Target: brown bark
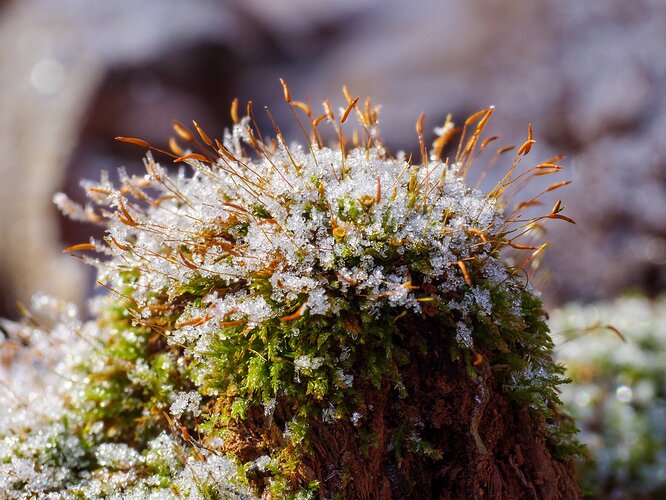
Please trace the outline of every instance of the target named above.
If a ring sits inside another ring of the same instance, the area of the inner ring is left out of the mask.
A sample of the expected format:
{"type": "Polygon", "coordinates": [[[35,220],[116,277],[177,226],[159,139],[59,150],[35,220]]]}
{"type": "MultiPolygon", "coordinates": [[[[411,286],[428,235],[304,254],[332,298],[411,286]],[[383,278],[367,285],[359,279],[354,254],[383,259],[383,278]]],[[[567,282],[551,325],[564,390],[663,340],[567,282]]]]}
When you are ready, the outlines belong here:
{"type": "Polygon", "coordinates": [[[380,499],[410,498],[417,499],[445,498],[534,499],[574,499],[580,496],[571,463],[558,462],[548,450],[543,419],[526,408],[521,408],[490,384],[486,403],[480,402],[478,386],[458,367],[447,376],[431,371],[429,367],[416,364],[407,371],[409,398],[386,397],[392,392],[388,388],[368,399],[373,408],[370,425],[378,445],[369,448],[367,455],[360,450],[356,430],[350,423],[332,425],[313,423],[315,452],[308,464],[327,492],[340,493],[343,498],[380,499]],[[390,443],[394,432],[406,418],[423,424],[421,436],[443,453],[441,459],[432,459],[405,451],[400,463],[396,463],[390,443]],[[474,418],[479,418],[477,436],[474,430],[474,418]],[[349,472],[347,476],[341,474],[342,469],[349,472]],[[467,378],[468,384],[460,384],[467,378]]]}
{"type": "MultiPolygon", "coordinates": [[[[425,354],[412,354],[411,362],[401,370],[408,396],[403,398],[387,382],[380,390],[360,383],[355,387],[365,396],[367,409],[365,419],[358,428],[346,419],[332,424],[313,419],[310,424],[310,450],[297,473],[301,485],[315,479],[321,484],[321,498],[330,498],[339,493],[340,498],[392,500],[401,498],[418,499],[536,499],[559,500],[580,498],[572,463],[559,461],[549,452],[544,417],[510,399],[494,379],[486,357],[475,367],[480,376],[473,381],[462,361],[451,362],[447,343],[434,346],[431,341],[425,354]],[[405,421],[418,431],[418,435],[442,453],[440,458],[431,458],[408,450],[407,439],[403,439],[400,453],[395,449],[396,437],[405,421]]],[[[235,441],[245,452],[248,461],[264,453],[286,445],[280,429],[289,416],[290,410],[283,404],[270,423],[258,409],[238,434],[243,437],[235,441]]],[[[268,485],[268,478],[256,478],[255,485],[259,490],[268,485]]]]}

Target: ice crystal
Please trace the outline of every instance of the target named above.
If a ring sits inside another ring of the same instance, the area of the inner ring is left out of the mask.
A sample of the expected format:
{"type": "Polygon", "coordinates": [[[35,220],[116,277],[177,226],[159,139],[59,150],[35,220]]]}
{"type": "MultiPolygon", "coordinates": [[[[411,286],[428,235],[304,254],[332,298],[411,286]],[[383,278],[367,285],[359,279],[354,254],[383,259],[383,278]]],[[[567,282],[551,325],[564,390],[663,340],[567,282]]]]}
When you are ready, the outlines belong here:
{"type": "Polygon", "coordinates": [[[196,417],[202,412],[199,407],[202,399],[200,392],[195,391],[188,392],[181,392],[175,395],[175,399],[170,408],[170,412],[174,417],[179,418],[185,413],[188,413],[196,417]]]}
{"type": "Polygon", "coordinates": [[[468,325],[463,322],[457,322],[457,330],[456,339],[459,344],[466,347],[472,347],[473,345],[472,334],[471,330],[468,325]]]}
{"type": "Polygon", "coordinates": [[[129,469],[140,463],[141,457],[137,451],[125,444],[121,443],[103,443],[96,448],[95,455],[96,459],[99,465],[103,467],[119,469],[129,469]]]}
{"type": "Polygon", "coordinates": [[[294,363],[298,368],[308,370],[315,370],[319,368],[324,362],[324,357],[319,357],[313,358],[309,356],[305,355],[299,357],[294,360],[294,363]]]}

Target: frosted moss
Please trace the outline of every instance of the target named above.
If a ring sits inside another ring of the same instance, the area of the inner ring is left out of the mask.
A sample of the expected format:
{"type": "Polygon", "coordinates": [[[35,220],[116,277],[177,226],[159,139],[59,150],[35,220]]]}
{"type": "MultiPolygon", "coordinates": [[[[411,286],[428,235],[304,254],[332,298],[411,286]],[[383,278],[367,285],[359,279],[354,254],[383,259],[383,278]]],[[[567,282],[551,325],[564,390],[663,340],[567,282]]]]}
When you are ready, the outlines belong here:
{"type": "MultiPolygon", "coordinates": [[[[447,121],[429,154],[422,143],[422,163],[388,155],[377,134],[377,112],[368,105],[363,112],[352,99],[339,121],[328,106],[324,116],[314,119],[307,105],[299,103],[313,125],[305,145],[286,145],[278,129],[276,140],[263,140],[249,117],[238,119],[219,143],[198,129],[200,140],[178,123],[175,132],[193,148],[184,151],[174,139],[171,146],[181,170],[172,175],[148,153],[143,177],[121,174],[121,185],[115,188],[104,175],[100,182],[84,182],[92,204],[81,208],[59,193],[54,200],[70,216],[106,225],[106,238],[69,248],[98,269],[98,279],[110,292],[99,301],[96,322],[82,323],[64,304],[52,329],[26,324],[18,328],[36,351],[41,341],[53,359],[64,353],[66,386],[59,392],[61,404],[45,411],[42,420],[25,426],[16,418],[2,432],[2,487],[12,495],[53,493],[68,496],[245,497],[266,490],[277,496],[320,491],[319,481],[305,481],[297,468],[309,451],[309,422],[350,422],[367,443],[371,432],[364,427],[372,412],[358,387],[388,387],[407,397],[400,370],[410,359],[410,351],[398,345],[403,325],[428,320],[451,340],[450,360],[465,360],[470,378],[477,379],[476,366],[487,358],[509,394],[549,418],[562,371],[551,359],[551,342],[538,299],[527,288],[517,266],[511,268],[499,253],[506,245],[533,252],[522,264],[527,264],[544,249],[514,242],[525,231],[517,211],[505,218],[502,192],[524,175],[512,177],[514,167],[492,193],[486,195],[466,185],[465,176],[491,109],[469,120],[477,126],[452,163],[439,159],[453,125],[447,121]],[[316,125],[327,119],[342,138],[342,121],[356,111],[364,135],[352,148],[323,146],[316,125]],[[249,430],[242,440],[238,436],[257,412],[271,422],[272,441],[249,430]]],[[[409,448],[438,457],[411,424],[400,432],[409,448]]],[[[547,162],[527,171],[527,176],[560,169],[547,162]]],[[[559,202],[548,215],[527,221],[532,224],[543,218],[561,218],[559,202]]],[[[517,161],[529,151],[531,137],[520,150],[517,161]]],[[[153,149],[139,139],[123,139],[153,149]]]]}

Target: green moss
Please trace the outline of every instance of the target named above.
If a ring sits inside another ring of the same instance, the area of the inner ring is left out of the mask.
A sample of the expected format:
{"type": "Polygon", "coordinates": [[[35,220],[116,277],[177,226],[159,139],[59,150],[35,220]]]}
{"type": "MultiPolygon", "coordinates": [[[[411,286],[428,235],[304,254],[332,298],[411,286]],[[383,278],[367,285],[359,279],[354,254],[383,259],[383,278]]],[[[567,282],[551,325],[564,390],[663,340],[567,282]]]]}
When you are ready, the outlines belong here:
{"type": "MultiPolygon", "coordinates": [[[[550,444],[562,457],[577,451],[569,422],[558,418],[558,384],[563,383],[562,368],[552,361],[552,344],[539,300],[503,261],[499,251],[505,243],[505,226],[493,200],[465,186],[462,160],[451,166],[434,159],[423,167],[390,158],[373,147],[354,149],[352,160],[343,168],[347,153],[320,148],[295,153],[265,144],[257,165],[233,143],[225,144],[226,151],[243,157],[234,168],[243,169],[243,175],[219,171],[219,165],[196,163],[198,175],[163,186],[163,197],[143,212],[139,204],[114,202],[126,244],[110,240],[119,251],[106,270],[115,289],[98,321],[101,334],[92,356],[79,367],[87,382],[81,398],[71,398],[72,410],[79,420],[77,436],[99,423],[103,426],[89,446],[104,442],[128,443],[147,458],[141,474],[173,475],[173,456],[151,456],[150,443],[164,432],[174,439],[179,466],[211,449],[230,454],[247,482],[280,498],[321,494],[322,484],[299,468],[317,451],[317,441],[329,425],[344,424],[351,441],[367,452],[389,446],[396,464],[412,455],[438,461],[443,453],[422,436],[416,419],[393,415],[383,435],[371,424],[371,400],[378,395],[400,402],[414,396],[419,384],[407,378],[408,369],[425,360],[440,373],[459,373],[461,389],[491,384],[550,423],[550,444]],[[192,390],[198,407],[183,414],[177,407],[192,390]],[[266,454],[271,462],[262,468],[255,462],[266,454]],[[215,193],[212,199],[201,200],[201,193],[215,193]]],[[[220,489],[203,477],[197,487],[203,498],[218,498],[220,489]]],[[[337,480],[344,485],[352,481],[351,468],[342,460],[337,480]]],[[[126,188],[127,194],[144,190],[146,178],[126,188]]],[[[149,171],[152,189],[160,189],[162,178],[149,171]]],[[[239,123],[231,137],[245,137],[249,133],[239,123]]]]}

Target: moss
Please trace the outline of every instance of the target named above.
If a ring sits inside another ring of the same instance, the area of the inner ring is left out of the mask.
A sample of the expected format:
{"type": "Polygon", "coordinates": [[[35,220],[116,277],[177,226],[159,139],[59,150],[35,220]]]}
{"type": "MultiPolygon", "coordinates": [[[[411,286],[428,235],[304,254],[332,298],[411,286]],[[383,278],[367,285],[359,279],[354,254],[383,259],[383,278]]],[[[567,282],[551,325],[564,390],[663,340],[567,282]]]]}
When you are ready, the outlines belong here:
{"type": "MultiPolygon", "coordinates": [[[[128,187],[113,199],[117,214],[111,221],[110,247],[116,254],[109,263],[99,263],[112,291],[98,320],[103,332],[93,356],[78,368],[86,376],[84,395],[71,403],[79,424],[71,432],[80,436],[99,422],[103,428],[87,446],[108,442],[126,443],[143,454],[145,467],[138,475],[168,478],[204,453],[225,454],[235,462],[239,476],[259,493],[281,498],[332,495],[354,488],[360,456],[384,457],[385,488],[398,489],[403,464],[438,464],[446,459],[441,438],[447,427],[434,422],[419,401],[427,384],[443,384],[449,374],[458,376],[461,415],[479,450],[486,448],[478,431],[488,399],[500,386],[515,405],[548,420],[550,446],[562,461],[577,450],[570,421],[559,417],[557,386],[563,382],[561,367],[552,361],[552,344],[540,302],[499,253],[508,242],[509,229],[496,206],[496,200],[464,186],[464,169],[475,148],[472,141],[452,166],[433,158],[422,167],[386,156],[376,137],[369,137],[368,148],[334,151],[317,144],[308,152],[253,143],[244,120],[217,150],[218,160],[199,155],[187,161],[197,168],[195,176],[167,182],[150,157],[147,161],[151,187],[165,194],[145,209],[124,195],[144,191],[146,178],[127,178],[128,187]],[[334,458],[335,470],[314,460],[335,448],[335,440],[349,444],[334,458]],[[197,408],[173,409],[173,401],[194,390],[197,408]],[[150,451],[163,435],[171,436],[171,451],[150,451]],[[236,140],[243,136],[259,157],[252,160],[236,140]],[[437,380],[415,371],[421,363],[437,380]],[[230,161],[242,174],[222,166],[230,161]],[[407,414],[389,414],[396,407],[407,414]]],[[[203,498],[219,498],[219,484],[200,477],[196,486],[203,498]]],[[[427,404],[446,406],[446,396],[427,404]]],[[[368,114],[364,128],[372,128],[373,118],[368,114]]]]}

